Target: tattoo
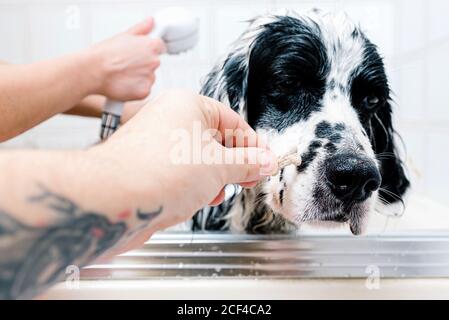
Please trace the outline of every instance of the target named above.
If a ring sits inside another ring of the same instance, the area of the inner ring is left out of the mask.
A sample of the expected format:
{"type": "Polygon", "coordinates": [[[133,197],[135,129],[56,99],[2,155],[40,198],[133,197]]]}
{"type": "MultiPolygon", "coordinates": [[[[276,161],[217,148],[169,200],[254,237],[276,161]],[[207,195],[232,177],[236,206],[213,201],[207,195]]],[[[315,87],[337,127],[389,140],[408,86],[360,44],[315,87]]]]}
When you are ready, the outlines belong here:
{"type": "Polygon", "coordinates": [[[162,213],[162,206],[160,206],[160,207],[158,210],[149,212],[144,212],[139,209],[137,211],[137,217],[141,220],[151,221],[162,213]]]}
{"type": "Polygon", "coordinates": [[[126,242],[135,235],[149,227],[150,223],[157,217],[161,214],[163,210],[163,209],[162,205],[156,211],[144,212],[139,209],[137,209],[137,213],[136,214],[138,219],[142,222],[136,226],[131,230],[128,231],[124,236],[122,240],[124,244],[126,242]]]}
{"type": "Polygon", "coordinates": [[[56,194],[47,189],[41,185],[37,185],[41,191],[41,193],[35,196],[33,196],[28,199],[31,203],[35,202],[40,203],[46,202],[47,207],[62,215],[68,216],[68,217],[76,215],[77,213],[81,213],[79,208],[71,201],[62,196],[56,194]]]}
{"type": "MultiPolygon", "coordinates": [[[[44,227],[34,227],[28,226],[12,217],[12,215],[0,210],[0,299],[30,299],[64,277],[66,266],[73,265],[83,267],[94,260],[117,243],[127,230],[127,225],[121,221],[113,223],[103,214],[90,211],[85,211],[72,201],[45,188],[40,186],[41,193],[28,199],[32,203],[38,204],[55,212],[60,219],[55,224],[44,227]]],[[[157,216],[162,212],[162,207],[154,212],[144,213],[139,210],[137,214],[139,219],[146,219],[147,223],[157,216]]]]}

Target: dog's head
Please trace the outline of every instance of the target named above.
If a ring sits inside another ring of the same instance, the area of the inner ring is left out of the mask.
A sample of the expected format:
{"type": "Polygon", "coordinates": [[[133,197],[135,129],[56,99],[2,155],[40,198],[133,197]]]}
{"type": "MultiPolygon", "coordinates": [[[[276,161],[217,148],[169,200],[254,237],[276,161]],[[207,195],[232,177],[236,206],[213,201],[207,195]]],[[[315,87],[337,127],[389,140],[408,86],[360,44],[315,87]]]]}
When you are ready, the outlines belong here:
{"type": "Polygon", "coordinates": [[[268,180],[258,189],[264,203],[274,214],[279,214],[297,225],[307,222],[330,222],[349,223],[351,230],[354,234],[360,234],[366,217],[377,203],[392,203],[400,201],[409,184],[395,149],[391,113],[390,90],[382,59],[375,45],[371,43],[360,29],[343,14],[323,14],[316,12],[304,17],[293,15],[259,17],[252,22],[250,27],[237,41],[224,61],[211,72],[202,92],[225,102],[245,116],[250,125],[266,138],[272,150],[280,156],[297,147],[302,157],[302,163],[299,167],[289,166],[282,170],[279,175],[268,180]]]}

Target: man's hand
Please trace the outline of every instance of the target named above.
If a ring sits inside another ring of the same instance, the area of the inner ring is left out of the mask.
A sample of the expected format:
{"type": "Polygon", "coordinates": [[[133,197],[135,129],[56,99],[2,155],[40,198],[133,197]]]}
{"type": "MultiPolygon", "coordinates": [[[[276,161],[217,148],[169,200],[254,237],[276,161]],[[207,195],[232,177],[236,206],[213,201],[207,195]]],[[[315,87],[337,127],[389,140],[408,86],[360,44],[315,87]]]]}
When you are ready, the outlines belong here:
{"type": "Polygon", "coordinates": [[[153,28],[153,19],[147,19],[128,30],[96,45],[89,49],[89,53],[94,57],[95,64],[98,68],[93,67],[94,76],[99,75],[97,93],[112,99],[122,101],[126,101],[142,99],[148,96],[155,81],[155,72],[160,64],[159,55],[165,51],[165,44],[159,39],[150,37],[149,34],[153,28]]]}
{"type": "Polygon", "coordinates": [[[105,142],[87,150],[69,151],[0,151],[0,170],[3,175],[0,183],[0,299],[30,298],[64,277],[67,266],[73,265],[79,268],[92,263],[100,257],[106,257],[141,246],[153,233],[163,228],[188,220],[196,211],[209,203],[217,204],[223,201],[223,189],[226,184],[237,183],[247,187],[277,171],[277,159],[242,118],[228,107],[214,100],[185,91],[169,91],[146,105],[130,120],[105,142]]]}
{"type": "Polygon", "coordinates": [[[111,173],[115,172],[121,194],[127,194],[134,197],[130,203],[142,208],[154,208],[156,198],[163,209],[162,213],[147,230],[142,232],[133,239],[127,249],[141,245],[155,230],[165,228],[187,220],[192,217],[195,212],[208,204],[217,205],[224,200],[224,185],[236,183],[246,187],[253,187],[258,180],[270,175],[277,170],[277,158],[258,137],[254,131],[238,114],[228,107],[212,99],[185,91],[172,91],[165,92],[146,106],[103,144],[92,148],[93,157],[110,167],[111,173]]]}

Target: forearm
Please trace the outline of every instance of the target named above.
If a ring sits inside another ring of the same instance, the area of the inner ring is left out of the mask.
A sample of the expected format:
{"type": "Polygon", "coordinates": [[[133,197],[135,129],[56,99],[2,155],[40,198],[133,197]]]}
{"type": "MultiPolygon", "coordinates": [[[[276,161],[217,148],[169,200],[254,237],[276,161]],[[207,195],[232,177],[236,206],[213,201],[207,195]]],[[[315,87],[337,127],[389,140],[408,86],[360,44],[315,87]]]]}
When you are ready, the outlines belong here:
{"type": "MultiPolygon", "coordinates": [[[[65,112],[65,114],[81,116],[88,117],[100,118],[102,114],[104,106],[106,102],[106,97],[99,95],[92,95],[85,98],[78,104],[74,107],[65,112]]],[[[139,100],[137,101],[130,101],[125,103],[121,120],[122,124],[126,122],[136,114],[146,102],[145,100],[139,100]]]]}
{"type": "Polygon", "coordinates": [[[162,210],[162,202],[156,203],[157,195],[153,198],[150,191],[144,204],[142,194],[121,188],[121,181],[111,181],[114,170],[126,170],[104,160],[95,161],[87,151],[59,152],[39,152],[17,151],[17,152],[0,152],[0,169],[2,176],[0,183],[0,281],[0,299],[30,298],[64,277],[66,266],[74,265],[80,268],[92,262],[107,251],[139,231],[145,230],[147,236],[153,233],[162,210]]]}
{"type": "Polygon", "coordinates": [[[85,98],[72,108],[63,113],[70,115],[75,115],[79,116],[88,117],[100,118],[102,114],[102,110],[104,105],[106,101],[106,97],[99,95],[92,95],[85,98]]]}
{"type": "Polygon", "coordinates": [[[96,57],[87,50],[78,53],[47,61],[21,65],[14,65],[0,64],[0,112],[2,116],[2,125],[0,129],[0,141],[6,140],[19,134],[56,114],[67,111],[88,95],[94,92],[101,81],[97,67],[96,57]]]}

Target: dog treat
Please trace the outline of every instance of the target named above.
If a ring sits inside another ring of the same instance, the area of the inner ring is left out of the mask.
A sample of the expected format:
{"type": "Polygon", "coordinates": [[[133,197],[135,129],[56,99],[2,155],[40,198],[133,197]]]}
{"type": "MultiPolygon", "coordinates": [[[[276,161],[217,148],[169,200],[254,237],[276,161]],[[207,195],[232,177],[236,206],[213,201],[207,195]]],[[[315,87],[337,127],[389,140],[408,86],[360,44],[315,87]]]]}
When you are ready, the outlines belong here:
{"type": "Polygon", "coordinates": [[[278,168],[277,172],[272,176],[274,176],[278,174],[280,170],[290,165],[294,165],[297,166],[301,165],[302,160],[296,147],[292,150],[284,155],[279,157],[278,160],[278,168]]]}

